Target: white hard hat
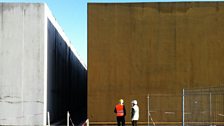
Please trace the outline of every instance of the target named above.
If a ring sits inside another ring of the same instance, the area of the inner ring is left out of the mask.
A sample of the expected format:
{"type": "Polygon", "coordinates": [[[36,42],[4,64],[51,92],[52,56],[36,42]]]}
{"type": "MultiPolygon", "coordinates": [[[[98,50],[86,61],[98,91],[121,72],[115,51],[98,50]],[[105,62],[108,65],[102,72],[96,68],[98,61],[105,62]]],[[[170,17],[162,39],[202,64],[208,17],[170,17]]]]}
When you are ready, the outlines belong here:
{"type": "Polygon", "coordinates": [[[137,100],[134,100],[130,103],[137,105],[137,100]]]}

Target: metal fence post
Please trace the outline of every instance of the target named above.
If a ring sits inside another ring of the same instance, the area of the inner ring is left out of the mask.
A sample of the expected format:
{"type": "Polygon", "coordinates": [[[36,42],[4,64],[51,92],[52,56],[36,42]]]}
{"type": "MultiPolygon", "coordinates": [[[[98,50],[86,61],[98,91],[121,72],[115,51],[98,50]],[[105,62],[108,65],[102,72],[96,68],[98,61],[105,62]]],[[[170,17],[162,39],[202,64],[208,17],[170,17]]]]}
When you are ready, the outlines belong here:
{"type": "Polygon", "coordinates": [[[50,115],[48,111],[47,114],[48,119],[47,117],[48,121],[48,125],[50,126],[50,115]]]}
{"type": "Polygon", "coordinates": [[[210,107],[209,105],[209,110],[210,118],[209,116],[210,120],[209,119],[210,123],[210,126],[212,126],[212,119],[211,121],[212,117],[212,106],[211,99],[212,101],[211,95],[212,97],[211,92],[208,93],[210,93],[209,96],[209,103],[210,107]]]}
{"type": "Polygon", "coordinates": [[[67,126],[69,126],[69,118],[70,114],[69,116],[69,111],[67,111],[67,126]]]}
{"type": "Polygon", "coordinates": [[[147,102],[148,114],[147,112],[148,118],[148,126],[149,126],[149,115],[150,117],[149,112],[149,93],[147,96],[147,102]]]}
{"type": "Polygon", "coordinates": [[[184,126],[184,120],[185,122],[184,117],[185,119],[184,114],[185,114],[184,111],[185,111],[184,108],[184,99],[185,93],[184,95],[184,90],[183,88],[182,97],[182,126],[184,126]]]}

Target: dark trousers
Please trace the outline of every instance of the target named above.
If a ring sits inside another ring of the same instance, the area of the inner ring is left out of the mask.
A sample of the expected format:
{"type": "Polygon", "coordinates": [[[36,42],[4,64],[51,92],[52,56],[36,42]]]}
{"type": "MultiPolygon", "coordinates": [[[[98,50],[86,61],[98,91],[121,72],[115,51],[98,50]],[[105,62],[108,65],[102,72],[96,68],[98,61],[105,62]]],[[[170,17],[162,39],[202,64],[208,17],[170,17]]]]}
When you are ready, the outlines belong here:
{"type": "Polygon", "coordinates": [[[122,123],[122,126],[125,126],[125,117],[123,116],[117,116],[117,126],[120,126],[122,123]]]}
{"type": "Polygon", "coordinates": [[[137,126],[137,120],[132,120],[132,126],[137,126]]]}

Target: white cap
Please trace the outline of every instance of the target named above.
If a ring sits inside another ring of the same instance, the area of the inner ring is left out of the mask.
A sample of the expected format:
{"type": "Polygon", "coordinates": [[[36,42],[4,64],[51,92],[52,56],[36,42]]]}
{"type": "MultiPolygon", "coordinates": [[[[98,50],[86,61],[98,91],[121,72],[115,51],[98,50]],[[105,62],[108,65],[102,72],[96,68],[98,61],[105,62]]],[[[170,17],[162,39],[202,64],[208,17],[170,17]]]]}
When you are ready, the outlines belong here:
{"type": "Polygon", "coordinates": [[[137,100],[134,100],[130,103],[137,105],[137,100]]]}

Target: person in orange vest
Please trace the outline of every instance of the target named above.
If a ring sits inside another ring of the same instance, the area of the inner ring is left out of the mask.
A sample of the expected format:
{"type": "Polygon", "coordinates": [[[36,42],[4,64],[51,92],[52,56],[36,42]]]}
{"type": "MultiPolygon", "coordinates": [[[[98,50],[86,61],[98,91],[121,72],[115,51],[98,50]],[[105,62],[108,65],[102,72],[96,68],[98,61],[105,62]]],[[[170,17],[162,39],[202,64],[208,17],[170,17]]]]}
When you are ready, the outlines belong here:
{"type": "Polygon", "coordinates": [[[119,125],[122,124],[122,126],[125,126],[125,122],[126,110],[124,104],[124,100],[122,99],[120,99],[119,102],[115,107],[114,112],[116,113],[117,121],[117,126],[121,126],[119,125]]]}

